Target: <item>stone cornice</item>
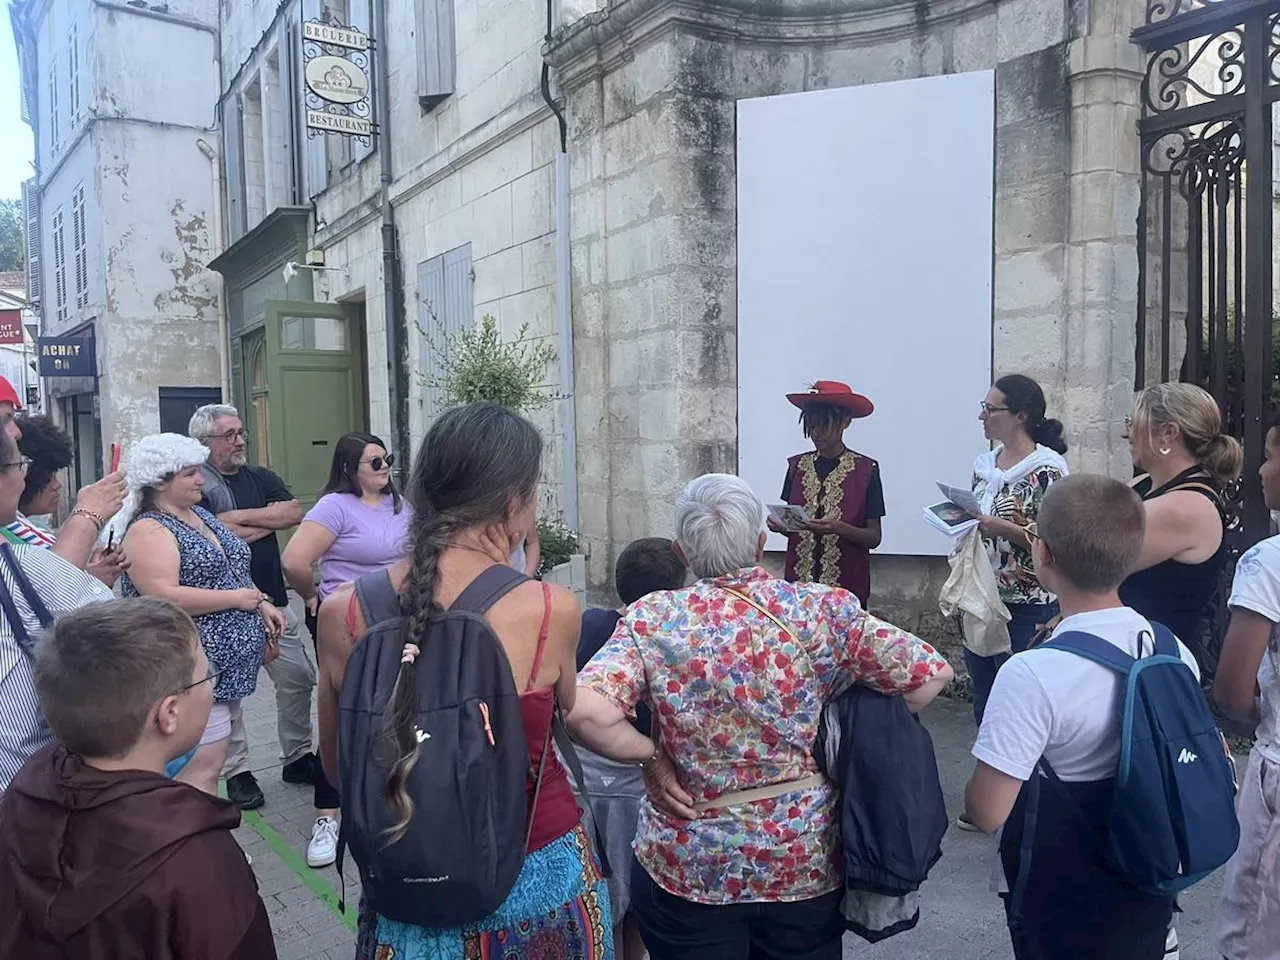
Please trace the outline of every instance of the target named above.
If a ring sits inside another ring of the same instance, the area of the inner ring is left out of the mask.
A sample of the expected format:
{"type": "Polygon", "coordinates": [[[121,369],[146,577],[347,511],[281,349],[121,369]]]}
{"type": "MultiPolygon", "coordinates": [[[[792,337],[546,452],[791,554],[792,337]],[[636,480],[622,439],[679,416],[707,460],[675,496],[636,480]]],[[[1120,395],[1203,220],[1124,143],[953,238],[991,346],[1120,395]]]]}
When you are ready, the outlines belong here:
{"type": "Polygon", "coordinates": [[[561,89],[570,89],[614,67],[644,45],[677,27],[700,35],[767,44],[803,44],[857,41],[871,43],[911,36],[925,26],[968,17],[996,5],[997,0],[851,0],[775,0],[769,4],[756,0],[608,0],[608,6],[562,29],[544,47],[544,58],[560,72],[558,79],[561,89]]]}

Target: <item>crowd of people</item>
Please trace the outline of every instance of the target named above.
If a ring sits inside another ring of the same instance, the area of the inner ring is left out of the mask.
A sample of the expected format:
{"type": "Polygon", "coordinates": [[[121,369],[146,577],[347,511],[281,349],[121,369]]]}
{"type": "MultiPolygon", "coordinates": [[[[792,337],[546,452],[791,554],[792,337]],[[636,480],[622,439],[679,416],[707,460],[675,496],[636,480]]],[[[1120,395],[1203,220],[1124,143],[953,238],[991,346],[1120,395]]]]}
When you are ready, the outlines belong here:
{"type": "MultiPolygon", "coordinates": [[[[919,920],[918,886],[939,852],[922,793],[939,793],[930,743],[915,718],[955,677],[938,648],[867,611],[885,510],[881,464],[846,445],[846,433],[875,406],[844,383],[824,381],[787,397],[812,448],[787,462],[781,499],[806,511],[801,528],[781,524],[741,478],[713,473],[689,481],[675,508],[673,529],[628,544],[615,559],[616,608],[582,610],[574,594],[537,578],[542,437],[526,419],[493,404],[471,404],[439,415],[418,448],[402,494],[392,479],[393,454],[371,433],[344,434],[316,504],[306,513],[278,474],[247,462],[245,429],[233,406],[198,409],[185,436],[158,433],[130,445],[120,469],[81,490],[57,532],[41,521],[61,500],[58,475],[72,460],[67,436],[0,387],[0,914],[0,957],[275,957],[269,918],[230,830],[265,798],[249,766],[243,707],[264,668],[274,684],[282,778],[314,787],[315,820],[306,861],[318,869],[351,854],[363,878],[355,956],[627,958],[838,958],[846,929],[901,933],[919,920]],[[832,765],[842,737],[869,767],[875,798],[832,765]],[[768,528],[788,538],[781,577],[764,555],[768,528]],[[906,846],[918,860],[906,885],[887,882],[906,846]],[[911,783],[888,757],[886,743],[912,752],[911,783]]],[[[1064,424],[1049,417],[1041,386],[1016,373],[997,379],[977,409],[991,449],[974,453],[974,540],[1001,606],[1002,648],[964,649],[978,731],[960,829],[997,833],[999,887],[1018,959],[1176,957],[1176,893],[1208,870],[1227,863],[1214,943],[1226,960],[1280,957],[1280,537],[1259,543],[1238,561],[1226,635],[1216,664],[1203,640],[1227,556],[1225,496],[1243,469],[1239,444],[1223,434],[1217,404],[1197,386],[1167,383],[1142,392],[1124,425],[1138,479],[1069,474],[1064,424]],[[1151,796],[1149,849],[1116,815],[1134,795],[1130,751],[1182,768],[1151,796]],[[1130,739],[1132,704],[1161,705],[1194,728],[1165,761],[1130,739]],[[1230,752],[1218,747],[1200,677],[1222,713],[1257,733],[1233,814],[1230,752]],[[1135,861],[1156,863],[1164,830],[1192,847],[1158,883],[1139,880],[1135,861]],[[1205,815],[1160,819],[1160,804],[1190,797],[1205,815]]],[[[1269,433],[1261,479],[1269,507],[1280,510],[1280,421],[1269,433]]]]}

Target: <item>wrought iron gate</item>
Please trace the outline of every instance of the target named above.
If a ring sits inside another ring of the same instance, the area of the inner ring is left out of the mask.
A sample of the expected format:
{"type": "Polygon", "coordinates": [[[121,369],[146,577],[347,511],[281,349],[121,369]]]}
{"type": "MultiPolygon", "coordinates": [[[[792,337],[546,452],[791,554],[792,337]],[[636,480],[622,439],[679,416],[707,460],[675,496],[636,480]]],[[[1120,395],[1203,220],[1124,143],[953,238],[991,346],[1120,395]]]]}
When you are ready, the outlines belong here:
{"type": "MultiPolygon", "coordinates": [[[[1140,128],[1143,203],[1138,218],[1139,290],[1135,386],[1177,379],[1202,385],[1218,401],[1227,430],[1243,443],[1245,471],[1237,488],[1229,493],[1229,543],[1233,556],[1269,533],[1270,523],[1258,477],[1276,381],[1273,368],[1273,154],[1273,103],[1280,98],[1280,0],[1146,0],[1146,23],[1134,31],[1132,40],[1147,50],[1140,128]]],[[[1225,626],[1225,607],[1220,604],[1207,649],[1214,664],[1225,626]]]]}

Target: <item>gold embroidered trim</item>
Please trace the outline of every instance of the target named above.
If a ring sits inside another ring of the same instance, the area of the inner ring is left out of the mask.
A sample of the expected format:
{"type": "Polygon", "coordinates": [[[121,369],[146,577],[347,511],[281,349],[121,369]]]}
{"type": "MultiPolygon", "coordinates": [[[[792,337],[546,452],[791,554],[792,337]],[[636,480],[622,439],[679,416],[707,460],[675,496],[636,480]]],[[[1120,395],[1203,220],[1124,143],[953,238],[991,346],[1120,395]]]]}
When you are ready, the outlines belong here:
{"type": "MultiPolygon", "coordinates": [[[[858,456],[851,451],[845,451],[837,465],[823,482],[816,475],[816,453],[806,454],[798,462],[806,511],[813,516],[842,518],[841,506],[844,495],[843,484],[856,467],[858,456]],[[820,508],[820,515],[814,508],[820,508]]],[[[833,533],[822,536],[821,559],[822,583],[839,587],[841,556],[841,538],[833,533]]],[[[814,564],[817,536],[807,531],[798,536],[796,573],[797,581],[814,582],[814,564]]]]}

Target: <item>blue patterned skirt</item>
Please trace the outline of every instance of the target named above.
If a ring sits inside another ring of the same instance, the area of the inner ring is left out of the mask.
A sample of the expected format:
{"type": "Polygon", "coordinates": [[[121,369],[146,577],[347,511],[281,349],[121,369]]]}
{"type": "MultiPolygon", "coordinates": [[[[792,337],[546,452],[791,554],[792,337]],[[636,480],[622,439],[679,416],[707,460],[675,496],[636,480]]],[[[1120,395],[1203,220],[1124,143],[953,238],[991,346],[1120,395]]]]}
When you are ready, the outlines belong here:
{"type": "Polygon", "coordinates": [[[503,904],[491,915],[469,926],[454,928],[432,928],[403,923],[375,915],[361,903],[357,960],[613,960],[614,955],[608,889],[581,823],[551,844],[528,855],[515,885],[503,904]]]}

